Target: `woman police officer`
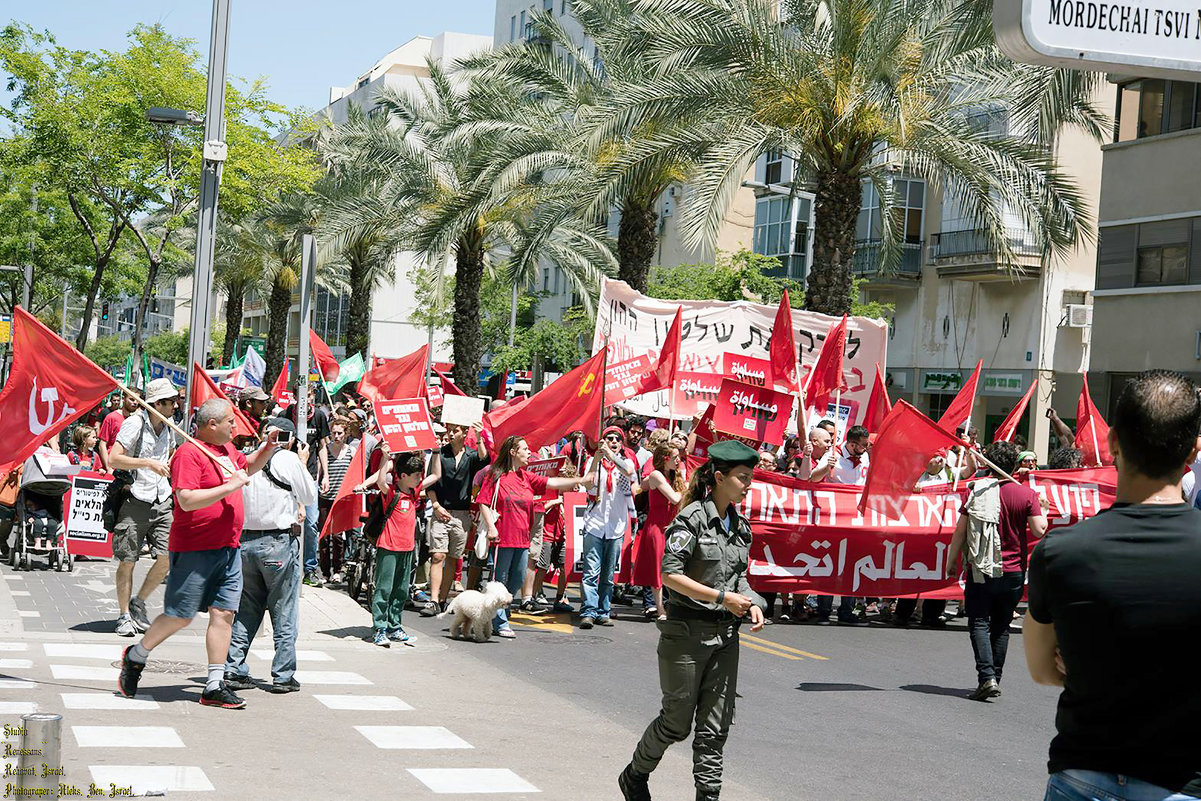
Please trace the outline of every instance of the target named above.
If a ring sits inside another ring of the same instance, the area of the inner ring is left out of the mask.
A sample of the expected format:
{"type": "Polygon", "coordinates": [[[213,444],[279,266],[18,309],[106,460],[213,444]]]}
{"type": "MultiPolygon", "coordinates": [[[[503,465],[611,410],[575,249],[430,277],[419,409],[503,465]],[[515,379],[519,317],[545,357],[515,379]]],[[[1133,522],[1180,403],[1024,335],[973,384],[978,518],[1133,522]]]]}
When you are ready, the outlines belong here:
{"type": "Polygon", "coordinates": [[[697,801],[717,800],[720,792],[723,748],[734,714],[739,649],[738,628],[748,616],[754,632],[763,627],[765,601],[750,588],[746,577],[751,539],[750,523],[734,509],[748,493],[758,452],[736,441],[721,441],[708,447],[709,461],[695,473],[682,501],[682,509],[666,532],[666,545],[661,567],[668,619],[657,622],[661,634],[658,649],[660,680],[663,696],[661,711],[642,736],[631,761],[617,781],[626,801],[649,801],[648,779],[668,747],[686,738],[695,718],[694,773],[697,801]]]}

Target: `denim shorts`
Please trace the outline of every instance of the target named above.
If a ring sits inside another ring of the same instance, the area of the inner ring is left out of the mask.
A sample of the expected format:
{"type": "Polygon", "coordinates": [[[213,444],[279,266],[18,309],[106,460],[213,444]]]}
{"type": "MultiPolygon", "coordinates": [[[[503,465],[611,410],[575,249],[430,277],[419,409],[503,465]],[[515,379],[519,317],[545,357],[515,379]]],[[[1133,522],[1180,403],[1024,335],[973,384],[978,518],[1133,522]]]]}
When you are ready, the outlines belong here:
{"type": "Polygon", "coordinates": [[[190,620],[200,611],[207,611],[210,607],[234,611],[238,609],[242,591],[242,562],[238,548],[225,547],[216,549],[169,553],[170,568],[164,596],[164,613],[170,616],[190,620]]]}
{"type": "Polygon", "coordinates": [[[1176,792],[1124,775],[1085,770],[1070,769],[1054,773],[1049,777],[1044,801],[1195,801],[1195,796],[1176,792]]]}

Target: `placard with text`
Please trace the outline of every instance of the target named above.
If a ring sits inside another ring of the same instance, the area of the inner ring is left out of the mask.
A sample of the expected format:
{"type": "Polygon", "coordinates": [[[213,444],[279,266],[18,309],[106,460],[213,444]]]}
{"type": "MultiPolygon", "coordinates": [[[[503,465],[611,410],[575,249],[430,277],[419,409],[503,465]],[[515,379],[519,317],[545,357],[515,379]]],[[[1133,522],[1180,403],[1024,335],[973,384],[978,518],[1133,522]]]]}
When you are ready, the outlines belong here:
{"type": "Polygon", "coordinates": [[[74,556],[112,557],[112,534],[105,529],[103,510],[112,481],[112,476],[90,471],[81,471],[71,477],[71,489],[63,496],[65,539],[65,547],[68,553],[74,556]]]}
{"type": "Polygon", "coordinates": [[[750,438],[762,443],[782,444],[792,409],[792,395],[765,387],[754,386],[727,378],[722,381],[717,401],[715,405],[712,424],[717,431],[750,438]]]}
{"type": "Polygon", "coordinates": [[[375,413],[380,430],[391,452],[395,454],[407,451],[435,449],[439,443],[433,431],[429,409],[424,398],[386,400],[375,404],[375,413]]]}

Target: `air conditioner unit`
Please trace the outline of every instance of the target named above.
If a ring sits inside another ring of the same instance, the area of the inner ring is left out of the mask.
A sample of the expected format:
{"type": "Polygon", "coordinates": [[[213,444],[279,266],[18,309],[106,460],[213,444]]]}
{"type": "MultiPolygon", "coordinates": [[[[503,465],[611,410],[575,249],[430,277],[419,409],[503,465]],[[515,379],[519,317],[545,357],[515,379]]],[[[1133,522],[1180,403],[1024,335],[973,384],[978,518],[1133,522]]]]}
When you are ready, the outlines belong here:
{"type": "Polygon", "coordinates": [[[1092,324],[1093,312],[1093,307],[1089,305],[1077,304],[1068,304],[1066,308],[1067,327],[1072,328],[1090,328],[1092,324]]]}

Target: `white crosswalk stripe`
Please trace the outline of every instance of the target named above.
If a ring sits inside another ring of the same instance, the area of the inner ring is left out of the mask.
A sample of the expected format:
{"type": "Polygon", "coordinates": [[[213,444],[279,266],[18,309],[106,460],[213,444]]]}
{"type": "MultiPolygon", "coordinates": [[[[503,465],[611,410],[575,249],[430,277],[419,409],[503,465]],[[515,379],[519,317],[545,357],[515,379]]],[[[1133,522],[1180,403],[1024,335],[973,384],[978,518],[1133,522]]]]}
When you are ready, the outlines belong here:
{"type": "Polygon", "coordinates": [[[0,658],[0,669],[28,669],[32,667],[32,660],[26,659],[0,658]]]}
{"type": "MultiPolygon", "coordinates": [[[[330,662],[335,661],[334,658],[324,651],[316,650],[306,650],[302,649],[296,651],[297,660],[301,662],[330,662]]],[[[265,649],[251,649],[251,654],[260,659],[265,660],[272,660],[274,657],[274,651],[265,649]]]]}
{"type": "Polygon", "coordinates": [[[72,731],[80,748],[95,747],[111,748],[118,747],[141,748],[183,748],[184,744],[173,727],[147,726],[72,726],[72,731]]]}
{"type": "Polygon", "coordinates": [[[334,695],[317,694],[312,697],[328,708],[334,710],[363,711],[410,711],[414,708],[395,696],[334,695]]]}
{"type": "Polygon", "coordinates": [[[0,642],[0,652],[24,652],[28,650],[28,643],[8,642],[0,642]]]}
{"type": "Polygon", "coordinates": [[[175,792],[190,792],[215,791],[214,786],[200,767],[193,766],[104,765],[106,766],[89,766],[93,781],[104,788],[108,788],[111,783],[125,788],[132,784],[133,795],[147,795],[158,791],[175,792]]]}
{"type": "Polygon", "coordinates": [[[484,769],[462,768],[438,769],[411,769],[407,771],[436,794],[536,793],[540,790],[508,769],[484,769]]]}
{"type": "Polygon", "coordinates": [[[93,693],[60,693],[65,708],[75,710],[152,710],[160,708],[158,701],[144,697],[128,698],[110,693],[97,692],[93,693]]]}
{"type": "Polygon", "coordinates": [[[12,716],[32,713],[37,711],[37,706],[36,702],[26,701],[18,701],[14,702],[8,701],[0,701],[0,715],[12,716]]]}
{"type": "Polygon", "coordinates": [[[449,749],[473,749],[471,745],[443,727],[437,726],[353,726],[356,730],[378,748],[387,749],[426,750],[449,749]]]}
{"type": "Polygon", "coordinates": [[[17,690],[32,691],[36,686],[36,682],[27,679],[11,678],[0,678],[0,690],[17,690]]]}
{"type": "Polygon", "coordinates": [[[296,680],[302,685],[308,684],[315,685],[370,685],[374,683],[358,673],[338,671],[318,671],[298,670],[295,674],[296,680]]]}
{"type": "Polygon", "coordinates": [[[50,664],[52,674],[55,679],[72,680],[103,681],[116,682],[121,671],[117,668],[92,666],[50,664]]]}
{"type": "Polygon", "coordinates": [[[125,646],[116,644],[48,643],[44,643],[43,648],[47,657],[64,658],[90,658],[114,661],[120,659],[125,646]]]}

